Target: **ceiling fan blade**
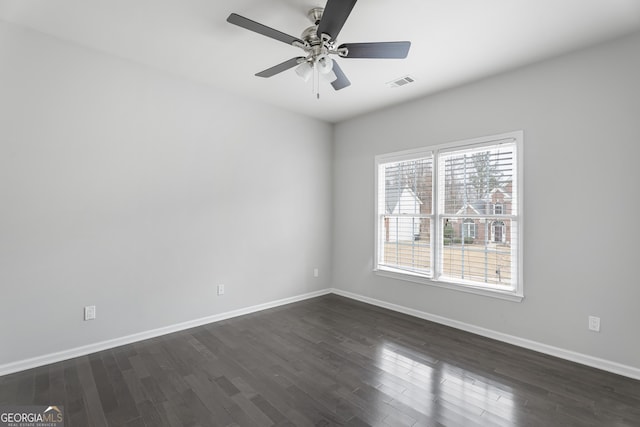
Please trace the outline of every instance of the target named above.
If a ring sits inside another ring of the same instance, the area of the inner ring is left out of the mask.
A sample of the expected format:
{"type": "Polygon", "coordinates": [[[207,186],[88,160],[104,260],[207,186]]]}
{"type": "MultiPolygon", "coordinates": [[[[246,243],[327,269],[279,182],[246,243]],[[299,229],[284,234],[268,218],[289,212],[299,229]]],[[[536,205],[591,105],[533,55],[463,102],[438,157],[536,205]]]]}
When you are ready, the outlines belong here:
{"type": "Polygon", "coordinates": [[[349,80],[344,73],[335,60],[333,60],[333,65],[332,70],[337,77],[331,84],[336,91],[342,89],[351,85],[349,80]]]}
{"type": "Polygon", "coordinates": [[[320,36],[326,34],[330,36],[331,40],[335,40],[347,19],[357,0],[327,0],[321,20],[318,26],[317,34],[320,36]]]}
{"type": "Polygon", "coordinates": [[[342,56],[346,58],[375,58],[398,59],[402,59],[407,57],[411,44],[409,41],[397,41],[395,42],[381,42],[359,43],[348,43],[340,45],[338,49],[346,48],[348,51],[347,55],[342,56]]]}
{"type": "Polygon", "coordinates": [[[234,13],[231,13],[227,19],[227,22],[274,39],[291,45],[295,42],[302,44],[304,44],[304,42],[298,38],[279,31],[234,13]]]}
{"type": "Polygon", "coordinates": [[[270,77],[294,67],[300,63],[300,61],[306,59],[303,57],[295,57],[270,68],[264,70],[254,75],[257,76],[266,78],[270,77]]]}

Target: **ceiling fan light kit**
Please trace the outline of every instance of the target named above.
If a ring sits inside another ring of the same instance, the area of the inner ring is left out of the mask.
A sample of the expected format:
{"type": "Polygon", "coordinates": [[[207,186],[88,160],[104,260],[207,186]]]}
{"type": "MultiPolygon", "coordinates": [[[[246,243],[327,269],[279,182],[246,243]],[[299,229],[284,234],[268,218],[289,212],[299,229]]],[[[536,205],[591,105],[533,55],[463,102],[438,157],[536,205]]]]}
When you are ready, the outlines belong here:
{"type": "Polygon", "coordinates": [[[330,82],[335,90],[340,90],[349,86],[350,82],[336,61],[329,56],[334,55],[343,58],[396,59],[406,58],[411,44],[409,41],[354,43],[347,43],[337,46],[336,40],[339,33],[351,12],[357,0],[328,0],[325,8],[317,7],[311,9],[307,15],[313,25],[304,30],[300,38],[289,35],[234,13],[229,15],[227,22],[299,48],[303,50],[306,56],[296,57],[257,73],[256,76],[268,78],[294,67],[296,74],[306,82],[310,79],[314,71],[330,82]]]}
{"type": "Polygon", "coordinates": [[[305,82],[308,82],[312,75],[313,71],[313,66],[308,62],[306,61],[302,63],[295,69],[297,75],[301,77],[305,82]]]}
{"type": "Polygon", "coordinates": [[[326,56],[322,56],[317,59],[316,64],[320,73],[325,75],[331,73],[333,66],[333,61],[326,56]]]}

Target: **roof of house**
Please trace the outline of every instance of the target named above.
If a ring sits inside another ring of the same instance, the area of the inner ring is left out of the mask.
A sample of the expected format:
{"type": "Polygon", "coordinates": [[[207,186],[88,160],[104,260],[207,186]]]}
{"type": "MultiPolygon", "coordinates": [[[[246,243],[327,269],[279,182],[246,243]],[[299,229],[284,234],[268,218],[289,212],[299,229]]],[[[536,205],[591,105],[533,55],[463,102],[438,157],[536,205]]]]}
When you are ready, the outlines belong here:
{"type": "Polygon", "coordinates": [[[498,192],[502,193],[505,199],[510,199],[512,198],[511,194],[507,192],[500,188],[493,188],[495,189],[491,190],[490,194],[494,194],[494,193],[498,192]]]}
{"type": "MultiPolygon", "coordinates": [[[[478,215],[493,215],[493,202],[489,199],[482,200],[477,200],[473,202],[469,203],[465,203],[456,213],[456,215],[462,215],[466,213],[472,213],[478,215]],[[473,212],[467,212],[468,208],[473,212]]],[[[495,188],[488,194],[493,194],[496,192],[500,192],[504,194],[504,200],[509,200],[513,197],[510,194],[499,188],[495,188]]]]}
{"type": "Polygon", "coordinates": [[[386,209],[386,213],[393,213],[396,209],[402,196],[405,191],[409,192],[411,197],[415,199],[419,204],[424,204],[420,199],[414,192],[411,188],[407,187],[399,188],[401,187],[394,187],[392,188],[386,188],[385,195],[386,209]]]}

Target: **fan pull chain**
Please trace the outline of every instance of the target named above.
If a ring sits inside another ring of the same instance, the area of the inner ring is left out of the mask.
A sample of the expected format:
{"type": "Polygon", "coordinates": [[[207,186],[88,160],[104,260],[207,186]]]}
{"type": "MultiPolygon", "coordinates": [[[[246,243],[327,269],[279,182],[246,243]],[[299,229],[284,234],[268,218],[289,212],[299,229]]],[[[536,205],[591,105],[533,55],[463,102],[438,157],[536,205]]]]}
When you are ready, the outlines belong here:
{"type": "Polygon", "coordinates": [[[320,96],[319,92],[320,88],[320,78],[319,69],[316,63],[314,63],[314,85],[315,89],[316,97],[319,101],[320,96]]]}

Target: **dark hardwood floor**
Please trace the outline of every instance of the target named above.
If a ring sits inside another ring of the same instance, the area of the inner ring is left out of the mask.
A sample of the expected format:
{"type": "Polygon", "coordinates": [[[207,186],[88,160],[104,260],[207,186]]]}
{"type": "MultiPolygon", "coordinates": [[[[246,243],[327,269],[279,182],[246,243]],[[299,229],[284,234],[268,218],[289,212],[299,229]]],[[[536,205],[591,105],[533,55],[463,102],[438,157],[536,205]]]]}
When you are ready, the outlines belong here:
{"type": "Polygon", "coordinates": [[[193,329],[6,376],[0,378],[0,405],[64,405],[66,426],[324,426],[337,425],[360,426],[640,426],[640,382],[333,295],[321,297],[193,329]]]}

